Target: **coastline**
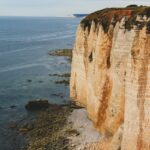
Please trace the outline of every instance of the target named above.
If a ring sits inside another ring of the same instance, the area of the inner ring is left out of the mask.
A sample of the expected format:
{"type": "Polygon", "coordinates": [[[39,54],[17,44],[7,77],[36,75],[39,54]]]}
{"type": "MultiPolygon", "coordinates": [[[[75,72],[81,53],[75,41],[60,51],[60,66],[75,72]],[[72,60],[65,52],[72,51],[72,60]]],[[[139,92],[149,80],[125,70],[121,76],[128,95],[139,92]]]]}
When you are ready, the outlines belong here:
{"type": "Polygon", "coordinates": [[[68,133],[72,131],[70,130],[64,130],[67,120],[67,116],[71,113],[72,109],[69,105],[63,105],[49,104],[49,106],[47,109],[39,111],[33,122],[29,122],[29,123],[19,127],[19,129],[26,138],[27,139],[27,143],[23,149],[24,150],[32,150],[43,149],[41,150],[48,149],[68,149],[68,145],[69,141],[67,138],[68,133]]]}
{"type": "MultiPolygon", "coordinates": [[[[32,118],[27,116],[21,120],[16,121],[18,122],[13,122],[9,124],[9,128],[14,132],[13,138],[17,140],[12,147],[17,148],[24,150],[45,150],[47,149],[52,150],[56,149],[61,150],[84,150],[86,146],[99,141],[101,137],[94,127],[91,120],[89,119],[85,108],[79,106],[68,100],[68,103],[64,104],[52,104],[48,103],[49,107],[42,110],[28,110],[28,114],[32,114],[32,118]],[[18,148],[18,144],[22,144],[18,148]],[[20,143],[20,139],[21,141],[23,143],[20,143]]],[[[70,64],[72,59],[72,49],[61,49],[57,50],[54,50],[48,53],[51,57],[64,57],[67,61],[68,64],[70,64]]],[[[58,73],[53,72],[53,73],[47,75],[54,77],[58,77],[53,82],[57,84],[63,85],[64,87],[69,85],[70,73],[66,72],[58,73]]],[[[53,93],[53,96],[63,98],[65,96],[53,93]]],[[[27,82],[32,82],[32,80],[27,80],[27,82]]],[[[40,100],[43,101],[45,100],[40,100]]]]}
{"type": "MultiPolygon", "coordinates": [[[[92,121],[90,121],[87,115],[85,108],[78,106],[69,100],[67,104],[51,104],[46,101],[47,106],[43,109],[39,110],[27,110],[35,115],[31,118],[23,119],[25,120],[18,124],[16,123],[13,128],[17,131],[17,133],[25,138],[25,143],[22,149],[25,150],[42,150],[46,149],[73,150],[84,150],[85,146],[94,142],[98,142],[100,138],[100,135],[93,126],[92,121]]],[[[63,49],[61,50],[57,50],[52,52],[50,55],[54,56],[62,56],[69,60],[68,62],[69,64],[72,56],[70,52],[72,50],[68,49],[63,49]]],[[[68,86],[69,84],[70,73],[66,73],[62,74],[49,74],[49,76],[56,76],[61,77],[61,81],[54,81],[56,85],[57,84],[63,84],[64,86],[68,86]],[[66,80],[63,79],[66,78],[66,80]]],[[[45,103],[44,99],[39,101],[36,100],[31,102],[30,100],[28,104],[35,104],[33,103],[36,102],[35,107],[38,101],[45,103]]],[[[57,95],[55,96],[59,96],[61,95],[57,95]]],[[[42,103],[40,104],[42,107],[42,103]]],[[[63,95],[60,96],[63,97],[63,95]]]]}
{"type": "Polygon", "coordinates": [[[65,105],[48,104],[50,105],[47,109],[39,111],[34,119],[34,120],[28,122],[28,123],[21,125],[17,127],[18,132],[22,134],[27,140],[26,144],[23,149],[24,150],[42,150],[46,149],[71,150],[85,150],[86,146],[99,141],[101,138],[100,134],[97,132],[92,123],[88,118],[85,108],[82,108],[70,102],[69,104],[65,105]]]}

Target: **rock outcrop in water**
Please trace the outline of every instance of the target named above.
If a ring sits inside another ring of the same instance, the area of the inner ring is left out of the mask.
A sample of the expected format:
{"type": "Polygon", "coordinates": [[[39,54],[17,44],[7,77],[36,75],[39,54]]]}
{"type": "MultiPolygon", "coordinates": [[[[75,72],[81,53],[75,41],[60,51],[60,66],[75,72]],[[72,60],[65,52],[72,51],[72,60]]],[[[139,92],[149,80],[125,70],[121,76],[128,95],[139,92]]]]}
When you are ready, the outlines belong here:
{"type": "Polygon", "coordinates": [[[32,100],[34,101],[29,101],[27,105],[25,107],[27,110],[32,111],[44,109],[47,109],[49,106],[48,100],[32,100]]]}
{"type": "Polygon", "coordinates": [[[71,98],[79,104],[87,108],[90,119],[94,121],[94,126],[104,135],[104,139],[100,143],[96,143],[95,149],[128,150],[150,150],[150,92],[149,94],[150,87],[150,7],[142,7],[134,7],[110,9],[106,9],[93,13],[82,20],[78,28],[77,33],[76,41],[74,46],[73,55],[71,76],[70,91],[71,98]]]}

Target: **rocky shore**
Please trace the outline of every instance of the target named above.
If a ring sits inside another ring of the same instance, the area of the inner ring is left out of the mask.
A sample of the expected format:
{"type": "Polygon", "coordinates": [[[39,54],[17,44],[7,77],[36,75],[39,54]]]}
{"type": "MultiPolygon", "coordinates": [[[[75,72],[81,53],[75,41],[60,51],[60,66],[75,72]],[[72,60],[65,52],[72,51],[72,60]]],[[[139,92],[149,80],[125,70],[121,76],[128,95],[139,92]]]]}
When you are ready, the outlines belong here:
{"type": "MultiPolygon", "coordinates": [[[[87,111],[82,107],[78,106],[74,103],[72,102],[68,102],[68,104],[59,105],[57,104],[51,104],[46,100],[33,100],[35,101],[30,101],[26,104],[25,108],[31,113],[34,115],[32,117],[24,119],[19,122],[12,124],[11,124],[10,128],[14,130],[16,134],[13,136],[24,138],[23,144],[21,149],[24,150],[86,150],[86,147],[91,144],[99,141],[101,137],[101,136],[96,130],[93,125],[92,121],[88,118],[87,111]]],[[[16,147],[16,145],[13,146],[16,147]]]]}
{"type": "MultiPolygon", "coordinates": [[[[99,141],[101,137],[101,136],[96,130],[93,125],[92,121],[88,118],[87,111],[83,107],[79,106],[72,102],[68,102],[67,104],[51,104],[46,100],[45,100],[39,99],[41,100],[36,100],[30,101],[27,103],[25,107],[27,111],[31,114],[33,114],[32,117],[26,118],[16,123],[11,124],[10,127],[16,133],[13,137],[21,137],[23,141],[22,150],[86,150],[88,145],[92,145],[91,144],[99,141]]],[[[16,145],[13,146],[16,147],[16,145]]]]}
{"type": "MultiPolygon", "coordinates": [[[[76,130],[72,129],[70,124],[68,124],[68,117],[76,106],[68,101],[68,104],[63,105],[53,104],[49,104],[47,100],[33,100],[35,101],[30,101],[25,107],[28,111],[32,112],[36,112],[36,116],[35,116],[33,121],[30,121],[27,123],[19,126],[17,130],[26,137],[27,141],[25,146],[24,146],[23,150],[57,150],[55,149],[62,150],[60,149],[65,150],[69,149],[69,141],[68,136],[71,135],[76,135],[78,134],[76,130]]],[[[71,62],[72,54],[72,50],[70,49],[63,49],[61,50],[57,50],[49,52],[50,57],[51,56],[58,57],[60,56],[65,57],[69,60],[69,64],[71,62]]],[[[68,87],[69,83],[70,73],[56,74],[58,73],[53,73],[49,74],[50,78],[52,76],[59,77],[60,79],[53,82],[56,84],[63,84],[68,87]]],[[[58,96],[60,95],[55,95],[58,96]]]]}
{"type": "MultiPolygon", "coordinates": [[[[15,131],[17,137],[19,136],[24,138],[23,141],[22,150],[78,150],[78,149],[82,150],[89,144],[98,141],[100,137],[99,133],[95,130],[92,123],[88,118],[86,111],[83,107],[78,106],[74,103],[68,100],[68,103],[64,104],[50,104],[48,100],[42,99],[35,99],[37,100],[32,100],[28,102],[25,106],[25,108],[31,117],[27,117],[20,121],[16,123],[12,123],[10,126],[11,129],[15,131]]],[[[70,73],[50,73],[49,76],[52,77],[58,77],[58,80],[52,81],[56,84],[61,84],[65,86],[69,86],[70,73]]],[[[62,56],[67,57],[70,61],[72,56],[71,49],[64,49],[62,50],[57,50],[50,53],[49,55],[54,56],[62,56]]],[[[55,94],[54,92],[53,96],[56,96],[62,98],[64,97],[63,94],[55,94]]],[[[32,80],[27,81],[32,83],[32,80]]]]}
{"type": "Polygon", "coordinates": [[[65,125],[66,127],[67,122],[67,118],[72,111],[71,105],[63,105],[49,104],[49,107],[40,111],[34,120],[34,121],[19,127],[19,131],[23,133],[21,134],[24,134],[27,140],[27,143],[25,147],[24,146],[24,150],[39,150],[50,149],[48,150],[58,149],[67,150],[68,148],[69,141],[67,138],[67,136],[71,133],[75,134],[76,132],[77,131],[72,131],[71,128],[64,130],[65,125]]]}

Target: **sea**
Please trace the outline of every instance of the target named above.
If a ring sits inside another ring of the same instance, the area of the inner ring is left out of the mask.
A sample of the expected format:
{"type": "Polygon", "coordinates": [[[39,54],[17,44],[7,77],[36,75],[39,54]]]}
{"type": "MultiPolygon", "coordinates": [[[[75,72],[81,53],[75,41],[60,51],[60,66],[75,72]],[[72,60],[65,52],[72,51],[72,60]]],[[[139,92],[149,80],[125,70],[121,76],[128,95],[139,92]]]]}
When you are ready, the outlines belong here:
{"type": "MultiPolygon", "coordinates": [[[[51,76],[48,74],[61,74],[70,72],[70,64],[65,57],[57,57],[48,55],[49,52],[53,50],[68,48],[72,48],[75,40],[75,36],[76,30],[81,18],[57,17],[0,17],[0,150],[16,150],[13,146],[17,140],[13,136],[10,126],[12,123],[20,120],[31,115],[33,115],[26,111],[25,106],[30,100],[42,99],[46,99],[51,103],[55,103],[60,104],[69,102],[69,87],[61,84],[55,84],[55,81],[60,80],[60,77],[56,76],[51,76]]],[[[21,141],[18,146],[18,150],[21,146],[21,141]]]]}

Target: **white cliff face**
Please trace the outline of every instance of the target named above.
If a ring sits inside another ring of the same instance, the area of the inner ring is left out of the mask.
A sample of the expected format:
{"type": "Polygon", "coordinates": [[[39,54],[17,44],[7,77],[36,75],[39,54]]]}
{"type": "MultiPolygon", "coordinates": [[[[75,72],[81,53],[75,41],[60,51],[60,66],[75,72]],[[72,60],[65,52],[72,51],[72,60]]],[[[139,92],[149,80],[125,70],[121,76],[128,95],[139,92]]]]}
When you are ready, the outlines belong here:
{"type": "Polygon", "coordinates": [[[86,51],[85,48],[84,44],[86,41],[86,37],[88,36],[88,32],[84,31],[79,25],[77,32],[77,36],[76,41],[73,52],[72,66],[73,66],[75,67],[72,67],[71,75],[71,81],[70,86],[71,96],[75,101],[75,99],[79,100],[79,103],[85,106],[86,106],[87,89],[84,87],[87,87],[86,78],[86,74],[84,62],[84,52],[86,51]]]}
{"type": "Polygon", "coordinates": [[[93,21],[89,34],[87,30],[84,31],[80,25],[78,29],[77,36],[75,46],[73,52],[73,58],[71,80],[71,97],[82,105],[83,105],[87,108],[90,118],[94,121],[95,125],[102,130],[112,133],[116,130],[113,126],[117,124],[120,125],[120,122],[123,122],[124,102],[124,79],[125,69],[124,67],[126,63],[128,55],[131,50],[134,37],[135,33],[134,31],[125,31],[125,29],[120,29],[120,24],[118,23],[114,29],[112,25],[107,33],[105,33],[101,25],[96,28],[93,21]],[[113,122],[116,121],[116,124],[113,122]]]}
{"type": "Polygon", "coordinates": [[[90,30],[88,28],[84,29],[80,24],[78,28],[77,36],[73,52],[73,56],[70,87],[70,97],[79,104],[86,107],[90,118],[94,122],[94,126],[103,134],[110,139],[107,149],[112,149],[114,150],[121,147],[121,150],[149,150],[150,138],[150,123],[149,86],[149,70],[150,36],[145,27],[139,30],[133,28],[130,30],[126,30],[124,21],[128,21],[123,18],[123,19],[114,26],[110,24],[108,32],[104,32],[103,28],[101,24],[96,24],[93,20],[90,30]],[[121,127],[124,123],[124,129],[121,127]],[[116,139],[121,136],[120,140],[116,139]],[[118,145],[114,143],[119,143],[118,145]]]}
{"type": "Polygon", "coordinates": [[[150,98],[149,88],[150,82],[150,69],[149,71],[150,63],[149,59],[150,55],[150,35],[146,33],[146,28],[143,28],[142,30],[137,33],[134,39],[132,50],[128,58],[127,67],[126,66],[125,89],[126,93],[125,94],[125,113],[124,132],[123,136],[122,149],[124,150],[128,149],[137,150],[149,150],[150,148],[150,114],[150,104],[149,106],[150,98]]]}

